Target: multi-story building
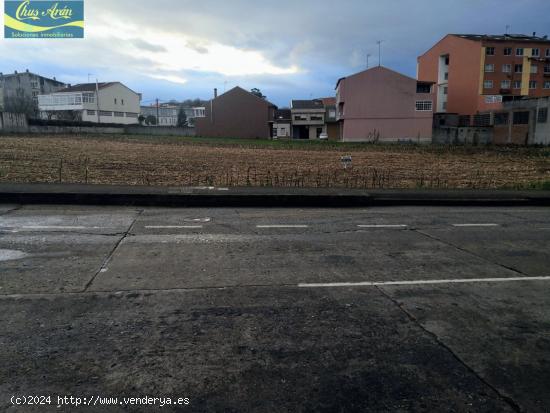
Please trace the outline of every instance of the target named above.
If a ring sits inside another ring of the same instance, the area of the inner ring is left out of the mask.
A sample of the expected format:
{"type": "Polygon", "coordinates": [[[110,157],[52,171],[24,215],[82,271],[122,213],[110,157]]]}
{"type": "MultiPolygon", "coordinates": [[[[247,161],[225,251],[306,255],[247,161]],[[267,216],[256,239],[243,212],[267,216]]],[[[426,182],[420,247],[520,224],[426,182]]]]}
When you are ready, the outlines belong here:
{"type": "Polygon", "coordinates": [[[326,133],[325,116],[325,107],[321,99],[314,99],[312,100],[291,100],[292,135],[294,139],[314,139],[319,138],[321,134],[326,133]]]}
{"type": "Polygon", "coordinates": [[[339,140],[339,127],[338,122],[336,118],[336,98],[334,97],[319,98],[323,103],[325,107],[325,116],[326,130],[327,136],[329,140],[339,140]]]}
{"type": "Polygon", "coordinates": [[[378,66],[341,79],[336,84],[336,118],[339,123],[340,141],[390,141],[411,140],[418,142],[431,142],[433,117],[433,106],[434,96],[432,92],[432,82],[420,81],[383,67],[378,66]]]}
{"type": "Polygon", "coordinates": [[[141,115],[145,117],[146,119],[151,116],[156,119],[155,124],[150,126],[177,126],[179,107],[177,106],[166,104],[160,104],[159,106],[155,105],[147,106],[141,106],[141,115]]]}
{"type": "Polygon", "coordinates": [[[501,108],[503,102],[525,97],[539,97],[550,96],[550,41],[546,36],[538,38],[535,33],[531,36],[510,34],[499,35],[449,34],[418,58],[418,78],[436,83],[436,94],[435,112],[456,113],[460,115],[482,115],[501,108]]]}
{"type": "Polygon", "coordinates": [[[135,92],[119,82],[108,82],[106,83],[85,83],[66,88],[59,92],[38,96],[39,109],[43,117],[58,119],[68,119],[86,121],[97,123],[138,124],[141,95],[135,92]]]}
{"type": "Polygon", "coordinates": [[[55,78],[51,79],[32,73],[27,69],[25,72],[19,73],[17,71],[12,74],[4,74],[0,73],[0,111],[5,110],[10,110],[10,105],[14,99],[26,99],[33,102],[36,108],[38,105],[38,95],[52,93],[67,87],[64,83],[57,81],[55,78]]]}
{"type": "Polygon", "coordinates": [[[292,138],[292,131],[291,110],[284,108],[275,111],[273,125],[273,138],[292,138]]]}
{"type": "Polygon", "coordinates": [[[541,98],[526,98],[512,101],[504,102],[502,110],[494,113],[493,143],[497,144],[542,145],[550,145],[550,120],[548,114],[550,107],[550,97],[543,97],[541,98]]]}

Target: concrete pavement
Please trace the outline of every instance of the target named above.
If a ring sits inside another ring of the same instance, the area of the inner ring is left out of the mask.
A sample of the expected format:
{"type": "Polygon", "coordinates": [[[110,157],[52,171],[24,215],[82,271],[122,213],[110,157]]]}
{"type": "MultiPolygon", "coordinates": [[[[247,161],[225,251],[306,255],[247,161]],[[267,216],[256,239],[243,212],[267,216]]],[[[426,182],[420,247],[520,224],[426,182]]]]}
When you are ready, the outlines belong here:
{"type": "MultiPolygon", "coordinates": [[[[327,209],[142,208],[130,207],[15,205],[0,205],[0,300],[2,343],[0,354],[0,406],[9,411],[28,411],[28,407],[10,405],[10,395],[19,393],[129,396],[158,395],[189,397],[189,406],[165,406],[166,411],[547,411],[550,407],[550,303],[547,298],[550,291],[550,209],[542,207],[487,208],[414,207],[327,209]]],[[[84,411],[127,411],[123,406],[84,407],[84,411]]],[[[71,411],[75,409],[44,406],[42,411],[71,411]]],[[[143,405],[130,411],[154,411],[143,405]]]]}

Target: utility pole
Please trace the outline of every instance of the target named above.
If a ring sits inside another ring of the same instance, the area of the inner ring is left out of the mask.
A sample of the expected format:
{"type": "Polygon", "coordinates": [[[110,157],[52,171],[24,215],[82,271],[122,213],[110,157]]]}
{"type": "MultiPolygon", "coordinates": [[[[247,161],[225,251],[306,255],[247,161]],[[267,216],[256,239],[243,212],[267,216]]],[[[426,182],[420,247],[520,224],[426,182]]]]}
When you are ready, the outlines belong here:
{"type": "Polygon", "coordinates": [[[377,42],[378,46],[379,62],[378,66],[381,66],[381,43],[385,41],[383,40],[378,40],[377,42]]]}
{"type": "Polygon", "coordinates": [[[369,67],[369,59],[371,56],[371,54],[367,54],[366,58],[367,60],[367,64],[366,66],[368,70],[369,67]]]}
{"type": "Polygon", "coordinates": [[[158,128],[159,124],[159,100],[160,99],[156,98],[156,114],[157,112],[156,121],[156,125],[158,128]]]}

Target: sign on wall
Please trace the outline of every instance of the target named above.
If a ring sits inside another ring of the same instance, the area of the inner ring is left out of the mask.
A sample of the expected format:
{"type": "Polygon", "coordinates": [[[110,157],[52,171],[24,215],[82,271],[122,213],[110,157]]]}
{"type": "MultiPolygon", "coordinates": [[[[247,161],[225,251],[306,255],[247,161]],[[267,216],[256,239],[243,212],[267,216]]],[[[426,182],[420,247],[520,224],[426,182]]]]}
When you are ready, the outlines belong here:
{"type": "Polygon", "coordinates": [[[61,38],[84,38],[84,0],[49,1],[51,0],[5,0],[4,7],[4,37],[13,39],[46,38],[50,39],[61,38]]]}

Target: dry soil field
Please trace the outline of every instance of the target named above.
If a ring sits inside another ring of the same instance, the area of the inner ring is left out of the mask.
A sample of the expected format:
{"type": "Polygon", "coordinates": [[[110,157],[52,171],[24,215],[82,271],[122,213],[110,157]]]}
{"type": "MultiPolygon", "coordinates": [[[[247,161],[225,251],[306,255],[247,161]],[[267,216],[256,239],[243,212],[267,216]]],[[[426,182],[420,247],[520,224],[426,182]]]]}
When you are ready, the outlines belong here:
{"type": "Polygon", "coordinates": [[[328,144],[297,145],[285,143],[239,142],[235,140],[209,140],[173,138],[149,138],[74,136],[0,136],[0,182],[50,182],[114,184],[186,186],[193,185],[236,186],[280,186],[386,188],[490,188],[543,187],[550,183],[550,150],[542,148],[456,148],[435,147],[328,144]],[[339,159],[344,155],[352,155],[352,168],[344,169],[339,159]]]}

